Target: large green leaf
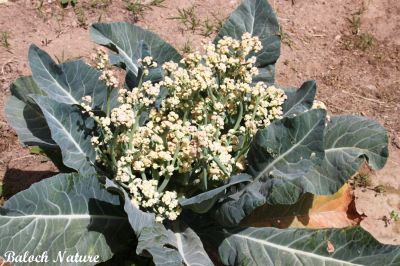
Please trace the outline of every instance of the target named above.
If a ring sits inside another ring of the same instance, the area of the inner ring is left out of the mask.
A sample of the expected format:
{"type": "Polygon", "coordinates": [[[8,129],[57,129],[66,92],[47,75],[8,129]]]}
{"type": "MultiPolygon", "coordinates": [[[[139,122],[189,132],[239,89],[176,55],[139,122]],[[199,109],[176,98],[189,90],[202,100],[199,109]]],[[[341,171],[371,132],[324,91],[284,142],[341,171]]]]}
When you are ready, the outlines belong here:
{"type": "Polygon", "coordinates": [[[323,110],[313,110],[291,118],[285,118],[276,121],[271,125],[265,129],[259,131],[256,135],[252,143],[248,153],[249,172],[254,176],[256,181],[260,181],[265,183],[264,189],[268,191],[267,202],[271,204],[291,204],[296,202],[301,194],[305,192],[315,193],[320,185],[309,179],[307,175],[310,168],[321,161],[324,156],[323,141],[323,133],[325,125],[325,118],[326,112],[323,110]]]}
{"type": "Polygon", "coordinates": [[[185,265],[190,266],[198,265],[199,266],[210,266],[214,265],[210,259],[208,255],[204,249],[202,242],[198,235],[189,227],[182,222],[176,221],[172,223],[171,229],[173,233],[175,247],[177,248],[180,255],[185,265]]]}
{"type": "Polygon", "coordinates": [[[184,199],[180,201],[180,206],[191,210],[197,213],[205,213],[209,211],[214,205],[217,201],[225,195],[227,189],[232,186],[242,183],[251,181],[251,177],[246,174],[242,174],[233,176],[227,184],[222,186],[202,193],[190,198],[184,199]]]}
{"type": "MultiPolygon", "coordinates": [[[[335,265],[400,265],[400,246],[382,245],[368,233],[359,227],[355,227],[344,229],[326,229],[322,230],[300,229],[250,228],[239,228],[235,230],[224,230],[220,232],[220,236],[223,240],[219,246],[219,252],[222,262],[227,265],[335,265]]],[[[214,238],[219,233],[211,233],[214,238]]]]}
{"type": "Polygon", "coordinates": [[[325,119],[326,111],[318,109],[306,112],[294,117],[286,117],[280,120],[276,120],[269,126],[263,130],[259,130],[254,139],[249,150],[248,155],[249,172],[254,176],[254,181],[246,186],[241,190],[227,197],[224,201],[216,210],[215,214],[220,223],[226,225],[233,225],[238,224],[241,220],[252,212],[256,208],[266,203],[273,204],[292,204],[296,202],[302,194],[308,192],[313,193],[321,187],[321,183],[316,183],[319,179],[313,180],[308,177],[308,173],[313,166],[320,163],[324,157],[323,140],[323,133],[325,125],[325,119]]]}
{"type": "MultiPolygon", "coordinates": [[[[128,69],[125,80],[125,84],[128,89],[131,89],[138,86],[140,82],[152,81],[154,83],[160,82],[164,76],[163,70],[161,65],[159,65],[155,68],[148,69],[148,74],[144,76],[144,69],[141,67],[139,67],[137,75],[128,69]]],[[[140,59],[144,59],[147,56],[152,56],[150,48],[144,41],[140,41],[138,45],[136,53],[134,54],[133,61],[136,61],[140,59]]]]}
{"type": "MultiPolygon", "coordinates": [[[[270,4],[265,0],[244,0],[239,7],[235,10],[224,24],[214,41],[215,43],[225,36],[229,36],[239,40],[243,34],[247,32],[252,34],[252,36],[258,36],[264,48],[254,56],[258,57],[255,65],[259,68],[265,68],[270,65],[274,65],[280,54],[280,46],[279,27],[277,19],[270,4]]],[[[261,71],[261,76],[256,79],[269,82],[273,81],[274,73],[274,69],[269,67],[268,72],[261,71]]]]}
{"type": "Polygon", "coordinates": [[[348,115],[349,116],[340,116],[332,117],[325,130],[324,144],[325,146],[325,157],[322,164],[314,167],[314,171],[309,174],[309,178],[315,182],[315,184],[320,184],[319,189],[314,191],[314,194],[330,194],[334,193],[352,176],[357,172],[361,164],[367,160],[370,166],[375,170],[383,168],[388,157],[388,137],[385,128],[378,123],[368,118],[348,115]]]}
{"type": "Polygon", "coordinates": [[[33,79],[32,76],[22,76],[18,78],[11,84],[10,88],[11,94],[17,98],[21,101],[27,103],[35,104],[35,103],[29,96],[29,94],[33,94],[46,96],[46,94],[43,90],[39,88],[33,79]]]}
{"type": "MultiPolygon", "coordinates": [[[[34,45],[32,45],[29,50],[29,62],[32,70],[33,78],[38,86],[52,99],[61,103],[70,104],[80,104],[83,96],[92,96],[92,108],[105,110],[107,93],[107,88],[104,82],[99,80],[100,72],[84,63],[82,60],[68,61],[62,64],[57,65],[46,52],[34,45]]],[[[112,103],[115,104],[117,95],[116,91],[113,91],[112,96],[112,103]]]]}
{"type": "Polygon", "coordinates": [[[169,265],[173,266],[178,265],[188,265],[186,266],[196,265],[209,266],[213,264],[205,250],[200,239],[193,230],[181,221],[174,221],[169,224],[170,229],[166,229],[161,223],[157,223],[153,226],[144,228],[139,238],[137,250],[138,254],[146,255],[146,252],[150,254],[154,261],[155,265],[169,265]]]}
{"type": "Polygon", "coordinates": [[[92,130],[94,121],[90,118],[85,117],[77,106],[60,103],[47,97],[43,96],[32,95],[32,97],[41,109],[45,117],[51,132],[52,139],[58,144],[61,149],[64,164],[69,167],[78,171],[83,174],[88,174],[96,172],[94,166],[95,164],[96,154],[90,140],[91,137],[90,132],[92,130]]]}
{"type": "Polygon", "coordinates": [[[183,265],[183,261],[180,254],[175,246],[173,233],[165,228],[161,223],[155,223],[154,225],[147,227],[143,228],[138,240],[137,253],[141,255],[150,255],[153,259],[154,264],[157,266],[176,266],[183,265]]]}
{"type": "MultiPolygon", "coordinates": [[[[76,174],[60,174],[32,185],[29,189],[21,192],[9,199],[0,211],[0,254],[4,255],[5,251],[13,251],[17,254],[23,254],[27,252],[34,255],[40,255],[47,250],[49,261],[46,265],[70,265],[64,259],[64,263],[51,261],[57,258],[58,252],[65,252],[65,256],[73,256],[77,253],[84,255],[99,255],[99,261],[105,261],[111,258],[113,253],[125,250],[128,243],[134,236],[129,226],[128,219],[119,204],[119,198],[103,189],[95,176],[83,176],[76,174]]],[[[92,265],[97,264],[87,262],[79,265],[92,265]]]]}
{"type": "Polygon", "coordinates": [[[93,41],[110,49],[119,55],[113,57],[114,63],[124,64],[127,70],[132,72],[136,76],[139,70],[136,52],[142,41],[148,46],[150,53],[156,62],[160,65],[168,61],[173,61],[177,62],[182,58],[179,54],[172,46],[165,42],[157,35],[132,24],[121,22],[116,23],[97,23],[92,25],[90,32],[93,41]]]}
{"type": "Polygon", "coordinates": [[[10,90],[12,95],[7,98],[5,109],[5,114],[7,119],[10,124],[16,131],[20,140],[24,145],[33,146],[39,146],[42,151],[46,154],[61,171],[66,172],[71,172],[63,163],[62,160],[61,150],[51,137],[51,133],[46,120],[41,110],[33,100],[28,95],[32,94],[39,95],[47,95],[36,85],[31,76],[24,76],[19,78],[11,85],[10,90]]]}
{"type": "Polygon", "coordinates": [[[37,104],[28,97],[29,94],[46,95],[35,83],[32,78],[32,77],[19,77],[11,86],[10,88],[12,96],[8,97],[5,109],[5,114],[8,121],[16,131],[21,142],[26,145],[35,146],[33,145],[43,146],[51,148],[56,148],[57,146],[53,139],[51,138],[51,134],[44,116],[37,104]]]}
{"type": "Polygon", "coordinates": [[[287,98],[283,104],[283,108],[284,116],[292,116],[297,115],[308,110],[312,108],[316,92],[316,85],[315,81],[307,81],[298,89],[288,88],[290,89],[284,89],[287,98]]]}

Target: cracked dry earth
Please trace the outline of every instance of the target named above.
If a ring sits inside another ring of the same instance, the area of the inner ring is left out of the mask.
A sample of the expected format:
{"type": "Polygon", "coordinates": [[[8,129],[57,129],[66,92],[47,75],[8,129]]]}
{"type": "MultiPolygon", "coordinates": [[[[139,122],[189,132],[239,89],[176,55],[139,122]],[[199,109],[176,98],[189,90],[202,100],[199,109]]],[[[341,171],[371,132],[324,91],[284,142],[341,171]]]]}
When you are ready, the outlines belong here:
{"type": "MultiPolygon", "coordinates": [[[[357,187],[354,192],[357,211],[365,217],[360,224],[382,242],[400,244],[400,221],[386,221],[392,211],[400,213],[400,30],[400,0],[270,0],[278,15],[282,28],[282,53],[277,65],[277,82],[283,85],[300,86],[305,80],[316,79],[318,86],[318,99],[324,101],[332,114],[353,114],[371,117],[383,124],[389,132],[390,156],[387,165],[382,171],[370,174],[371,183],[367,188],[357,187]],[[381,184],[386,192],[377,194],[372,188],[381,184]]],[[[44,1],[41,7],[37,1],[1,0],[0,5],[0,31],[8,34],[8,45],[0,44],[0,181],[5,199],[36,181],[54,174],[56,168],[42,156],[31,154],[29,150],[20,146],[14,131],[7,124],[3,110],[10,84],[17,76],[30,74],[27,59],[28,46],[34,42],[58,60],[82,57],[88,59],[95,46],[90,40],[87,25],[99,21],[132,21],[137,20],[126,9],[126,2],[118,0],[79,0],[76,8],[69,7],[62,9],[55,0],[44,1]]],[[[212,36],[205,37],[202,29],[191,31],[178,21],[170,19],[178,14],[177,8],[186,8],[194,6],[197,17],[204,23],[207,19],[216,25],[228,15],[239,4],[239,0],[166,0],[161,7],[155,7],[138,18],[138,24],[157,33],[180,50],[200,47],[202,42],[211,40],[212,36]]]]}

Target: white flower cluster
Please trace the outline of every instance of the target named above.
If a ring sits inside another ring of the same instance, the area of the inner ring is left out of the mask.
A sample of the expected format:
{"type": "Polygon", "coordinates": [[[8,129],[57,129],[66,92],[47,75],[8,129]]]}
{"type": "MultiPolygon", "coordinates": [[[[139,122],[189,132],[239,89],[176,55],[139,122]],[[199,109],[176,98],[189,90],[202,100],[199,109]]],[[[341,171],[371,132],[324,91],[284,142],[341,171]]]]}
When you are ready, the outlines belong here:
{"type": "Polygon", "coordinates": [[[105,50],[104,50],[100,48],[98,49],[97,49],[95,54],[92,57],[92,59],[95,63],[95,67],[99,70],[103,70],[107,67],[108,61],[108,56],[105,50]]]}
{"type": "MultiPolygon", "coordinates": [[[[327,110],[327,107],[324,102],[318,100],[314,100],[313,103],[311,110],[312,109],[322,109],[327,110]]],[[[326,117],[326,125],[331,119],[331,118],[329,114],[327,114],[326,117]]]]}
{"type": "Polygon", "coordinates": [[[312,109],[323,109],[327,110],[327,108],[324,102],[318,100],[314,100],[313,102],[312,109]]]}
{"type": "Polygon", "coordinates": [[[100,77],[100,80],[103,80],[106,84],[109,87],[114,88],[118,88],[119,85],[118,80],[115,76],[113,71],[111,70],[103,70],[103,71],[100,77]]]}
{"type": "MultiPolygon", "coordinates": [[[[158,67],[156,62],[148,56],[139,61],[143,72],[138,87],[127,89],[119,89],[119,106],[112,109],[106,117],[95,116],[87,103],[89,99],[84,99],[83,109],[94,117],[101,129],[101,134],[92,138],[92,143],[96,148],[99,163],[113,173],[116,180],[125,184],[129,187],[133,203],[141,208],[155,213],[159,222],[165,219],[174,220],[180,213],[177,197],[186,196],[188,191],[203,191],[219,185],[232,175],[246,169],[246,155],[252,138],[258,129],[268,126],[273,120],[282,118],[282,105],[287,97],[282,90],[261,82],[253,83],[253,79],[258,73],[255,56],[250,56],[263,49],[258,38],[246,32],[239,41],[225,36],[216,45],[212,44],[205,45],[205,54],[195,53],[187,55],[180,63],[168,62],[161,66],[164,72],[164,79],[156,84],[149,81],[142,82],[151,69],[158,67]]],[[[110,89],[119,85],[108,70],[103,70],[102,78],[110,89]]]]}
{"type": "Polygon", "coordinates": [[[179,215],[181,211],[179,206],[176,192],[166,191],[163,193],[157,192],[158,180],[143,180],[139,178],[135,178],[129,185],[130,192],[132,196],[131,200],[134,205],[145,209],[150,209],[156,216],[156,221],[161,222],[166,218],[170,220],[175,220],[179,215]]]}

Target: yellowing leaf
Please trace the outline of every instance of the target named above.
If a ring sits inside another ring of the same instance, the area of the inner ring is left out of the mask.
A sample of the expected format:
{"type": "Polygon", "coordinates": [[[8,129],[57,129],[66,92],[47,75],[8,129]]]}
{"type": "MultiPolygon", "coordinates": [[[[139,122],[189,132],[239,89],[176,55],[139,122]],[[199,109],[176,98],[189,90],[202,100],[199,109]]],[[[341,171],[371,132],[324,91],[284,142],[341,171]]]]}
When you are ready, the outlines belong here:
{"type": "Polygon", "coordinates": [[[360,215],[356,212],[350,186],[346,184],[334,195],[326,196],[317,196],[309,194],[304,195],[295,205],[264,205],[255,210],[252,215],[243,220],[241,226],[251,226],[262,227],[271,226],[281,228],[295,227],[296,228],[341,228],[358,224],[361,220],[360,215]]]}

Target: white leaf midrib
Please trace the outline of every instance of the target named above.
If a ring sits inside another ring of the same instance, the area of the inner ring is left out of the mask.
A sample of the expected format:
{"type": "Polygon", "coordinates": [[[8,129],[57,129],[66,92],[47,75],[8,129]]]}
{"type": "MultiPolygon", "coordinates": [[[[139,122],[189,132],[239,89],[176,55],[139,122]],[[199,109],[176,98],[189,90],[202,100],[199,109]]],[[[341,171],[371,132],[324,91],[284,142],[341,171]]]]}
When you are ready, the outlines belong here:
{"type": "Polygon", "coordinates": [[[60,214],[62,215],[54,214],[55,215],[47,214],[35,214],[23,215],[15,216],[4,215],[0,216],[0,219],[6,218],[11,219],[30,219],[37,220],[41,219],[48,220],[60,219],[67,220],[72,220],[91,219],[97,219],[118,220],[127,220],[127,218],[126,217],[122,217],[106,215],[101,215],[79,214],[60,214]]]}
{"type": "MultiPolygon", "coordinates": [[[[38,56],[40,60],[38,60],[42,66],[42,70],[43,68],[47,74],[48,72],[48,75],[53,81],[60,90],[64,92],[64,96],[65,95],[71,100],[73,104],[79,104],[79,102],[62,86],[60,84],[53,76],[48,70],[43,63],[39,55],[38,56]]],[[[34,78],[36,78],[35,76],[34,74],[34,78]]],[[[52,93],[54,92],[49,92],[52,93]]]]}
{"type": "Polygon", "coordinates": [[[284,158],[305,141],[314,130],[319,125],[320,121],[319,118],[316,122],[305,135],[300,140],[296,142],[296,144],[291,147],[286,151],[273,160],[268,166],[259,173],[255,179],[256,180],[260,179],[261,177],[275,166],[275,164],[284,158]]]}
{"type": "MultiPolygon", "coordinates": [[[[45,108],[45,113],[49,115],[51,119],[52,120],[59,126],[57,127],[63,131],[65,136],[67,136],[67,137],[78,150],[81,155],[86,156],[86,154],[82,149],[80,146],[72,136],[71,134],[65,127],[58,119],[58,118],[46,109],[45,108]]],[[[49,124],[50,128],[52,127],[49,124]]],[[[52,134],[53,137],[53,132],[51,132],[52,134]]],[[[55,133],[57,133],[56,131],[55,133]]]]}
{"type": "Polygon", "coordinates": [[[307,257],[311,257],[323,261],[330,261],[347,265],[362,265],[360,264],[356,264],[341,260],[329,257],[327,257],[304,251],[291,248],[287,246],[280,245],[260,239],[252,237],[246,235],[236,234],[232,234],[231,237],[235,237],[237,238],[255,242],[273,248],[283,251],[285,251],[294,254],[298,254],[303,255],[307,257]]]}
{"type": "Polygon", "coordinates": [[[183,261],[184,261],[185,265],[189,265],[190,266],[190,265],[187,260],[185,256],[185,251],[184,253],[182,239],[180,233],[175,233],[176,239],[177,240],[177,244],[178,252],[179,252],[181,256],[183,261]]]}

